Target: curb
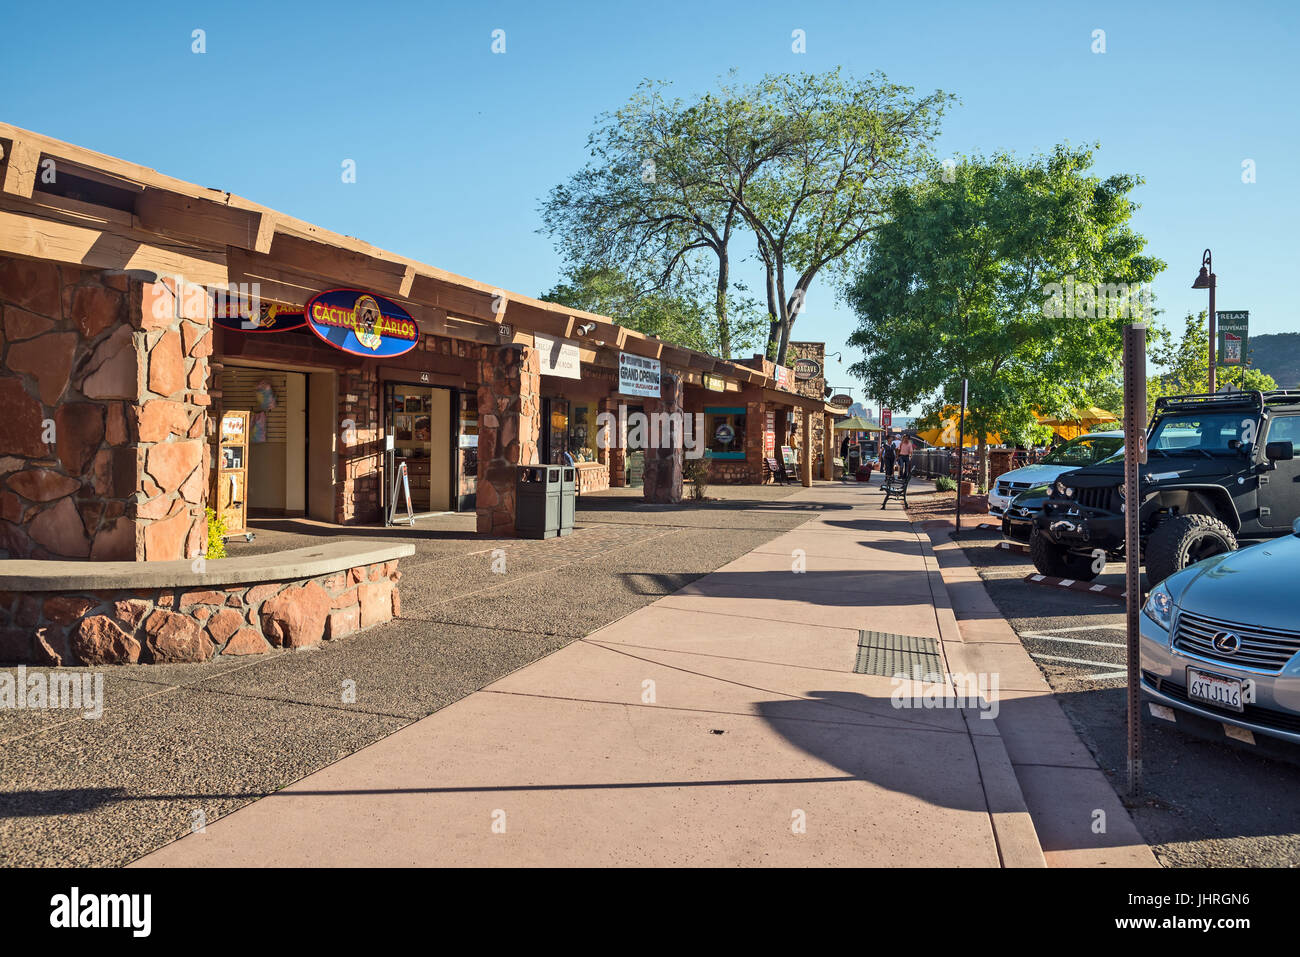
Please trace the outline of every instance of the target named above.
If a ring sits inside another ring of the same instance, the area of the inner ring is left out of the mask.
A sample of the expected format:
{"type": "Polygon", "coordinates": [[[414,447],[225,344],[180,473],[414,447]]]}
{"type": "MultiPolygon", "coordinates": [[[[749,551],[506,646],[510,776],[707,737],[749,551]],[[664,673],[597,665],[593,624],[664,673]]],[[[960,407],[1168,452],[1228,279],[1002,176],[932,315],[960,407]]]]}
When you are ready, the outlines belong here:
{"type": "Polygon", "coordinates": [[[1027,583],[1064,588],[1075,591],[1094,594],[1122,599],[1126,597],[1127,593],[1126,589],[1113,585],[1098,584],[1038,574],[1030,574],[1022,580],[1027,583]]]}
{"type": "MultiPolygon", "coordinates": [[[[1003,867],[1026,868],[1046,868],[1047,861],[1012,761],[995,721],[985,721],[966,713],[965,719],[979,772],[998,853],[1003,867]]],[[[940,635],[940,645],[946,671],[968,670],[954,665],[954,653],[960,663],[959,647],[963,642],[959,624],[941,568],[928,536],[915,533],[920,545],[928,576],[940,635]]]]}
{"type": "Polygon", "coordinates": [[[933,548],[925,548],[927,557],[933,557],[945,589],[951,588],[963,597],[972,615],[960,616],[949,595],[947,603],[958,624],[961,643],[953,649],[972,672],[992,664],[1006,668],[1013,683],[1022,682],[1026,688],[1004,688],[1000,704],[1021,703],[1019,719],[1001,714],[995,723],[1019,792],[1026,805],[1036,843],[1049,867],[1090,867],[1101,866],[1160,867],[1159,863],[1111,785],[1061,709],[1053,693],[1015,631],[997,609],[978,574],[957,542],[947,539],[938,542],[931,531],[931,544],[942,550],[943,562],[933,548]],[[1088,818],[1104,810],[1107,829],[1100,837],[1089,830],[1088,818]]]}

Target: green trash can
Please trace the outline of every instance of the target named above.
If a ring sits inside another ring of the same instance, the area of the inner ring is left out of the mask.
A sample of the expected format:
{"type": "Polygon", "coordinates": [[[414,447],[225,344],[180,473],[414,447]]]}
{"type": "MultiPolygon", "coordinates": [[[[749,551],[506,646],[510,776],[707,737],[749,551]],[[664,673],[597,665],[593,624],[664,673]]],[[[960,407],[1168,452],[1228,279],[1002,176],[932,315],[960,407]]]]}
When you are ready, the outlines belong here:
{"type": "Polygon", "coordinates": [[[561,522],[561,466],[547,465],[531,465],[518,467],[516,490],[516,533],[522,537],[545,539],[559,535],[561,522]]]}
{"type": "Polygon", "coordinates": [[[564,536],[573,533],[576,507],[576,484],[577,468],[570,466],[561,466],[559,535],[564,536]]]}

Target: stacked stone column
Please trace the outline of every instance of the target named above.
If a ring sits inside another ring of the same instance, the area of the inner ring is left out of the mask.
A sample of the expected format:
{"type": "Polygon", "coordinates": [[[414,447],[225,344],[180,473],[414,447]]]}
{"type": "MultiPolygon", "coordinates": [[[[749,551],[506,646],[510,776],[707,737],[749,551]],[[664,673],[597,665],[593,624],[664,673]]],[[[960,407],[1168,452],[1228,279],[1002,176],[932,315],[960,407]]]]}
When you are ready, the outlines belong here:
{"type": "Polygon", "coordinates": [[[651,442],[645,453],[645,461],[643,495],[646,502],[676,503],[681,501],[683,486],[682,469],[684,452],[680,418],[684,413],[684,384],[680,374],[664,372],[660,379],[661,396],[657,399],[647,399],[644,406],[646,414],[652,417],[657,414],[678,415],[678,420],[671,443],[665,434],[658,443],[651,442]]]}
{"type": "Polygon", "coordinates": [[[480,363],[480,383],[477,396],[479,419],[479,448],[476,508],[477,532],[484,535],[513,536],[515,531],[517,466],[538,463],[537,445],[540,432],[540,356],[535,348],[527,346],[484,348],[480,363]]]}

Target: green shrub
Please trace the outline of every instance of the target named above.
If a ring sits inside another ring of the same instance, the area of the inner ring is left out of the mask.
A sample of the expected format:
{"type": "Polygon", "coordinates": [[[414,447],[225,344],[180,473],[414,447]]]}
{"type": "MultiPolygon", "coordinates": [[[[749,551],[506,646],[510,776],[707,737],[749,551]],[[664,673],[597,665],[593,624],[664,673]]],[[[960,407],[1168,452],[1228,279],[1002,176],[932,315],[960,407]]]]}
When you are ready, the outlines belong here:
{"type": "Polygon", "coordinates": [[[957,490],[957,483],[955,479],[949,476],[938,476],[935,481],[935,485],[936,491],[942,492],[953,491],[957,490]]]}
{"type": "Polygon", "coordinates": [[[208,530],[208,539],[205,557],[209,559],[218,559],[226,557],[224,541],[227,530],[225,520],[219,517],[213,509],[206,508],[206,515],[208,530]]]}
{"type": "Polygon", "coordinates": [[[709,484],[709,457],[707,453],[699,458],[685,458],[683,462],[683,479],[692,483],[691,492],[692,500],[703,500],[709,484]]]}

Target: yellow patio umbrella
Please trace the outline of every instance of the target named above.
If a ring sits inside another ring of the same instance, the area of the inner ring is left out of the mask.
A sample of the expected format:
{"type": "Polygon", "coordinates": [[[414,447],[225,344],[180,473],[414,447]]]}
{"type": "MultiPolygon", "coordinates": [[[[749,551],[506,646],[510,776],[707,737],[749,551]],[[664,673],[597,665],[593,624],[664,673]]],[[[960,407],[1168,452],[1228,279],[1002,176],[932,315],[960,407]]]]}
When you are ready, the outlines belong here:
{"type": "MultiPolygon", "coordinates": [[[[914,433],[922,440],[932,445],[952,448],[956,448],[960,419],[960,410],[954,406],[948,406],[943,411],[944,418],[938,426],[914,433]]],[[[962,446],[968,448],[978,446],[980,437],[972,428],[968,415],[962,435],[962,446]]],[[[1001,437],[995,433],[985,433],[986,445],[997,445],[1002,443],[1001,437]]]]}
{"type": "Polygon", "coordinates": [[[1076,408],[1073,416],[1040,418],[1039,424],[1050,427],[1064,439],[1071,440],[1089,432],[1094,425],[1120,421],[1118,417],[1106,410],[1095,406],[1076,408]]]}

